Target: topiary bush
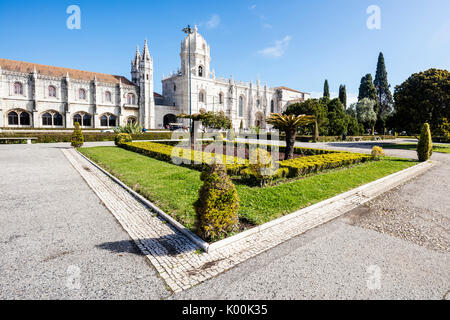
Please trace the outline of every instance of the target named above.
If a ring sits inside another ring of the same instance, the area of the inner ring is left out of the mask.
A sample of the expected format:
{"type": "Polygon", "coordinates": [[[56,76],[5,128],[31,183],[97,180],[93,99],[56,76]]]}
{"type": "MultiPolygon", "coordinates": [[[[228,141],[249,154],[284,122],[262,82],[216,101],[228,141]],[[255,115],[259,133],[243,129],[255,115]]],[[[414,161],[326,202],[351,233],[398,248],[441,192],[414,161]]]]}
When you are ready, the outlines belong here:
{"type": "Polygon", "coordinates": [[[273,173],[273,163],[271,155],[268,151],[261,148],[257,148],[251,152],[249,157],[249,161],[248,170],[251,176],[255,178],[259,182],[261,186],[266,185],[270,177],[273,173]]]}
{"type": "Polygon", "coordinates": [[[386,155],[385,154],[382,148],[383,147],[378,146],[374,146],[371,153],[372,157],[374,160],[378,160],[382,157],[386,155]]]}
{"type": "Polygon", "coordinates": [[[417,148],[417,152],[419,161],[426,161],[431,157],[433,149],[432,144],[432,140],[431,136],[430,127],[428,123],[424,123],[422,127],[420,136],[417,148]]]}
{"type": "Polygon", "coordinates": [[[84,137],[82,132],[80,128],[80,124],[77,122],[75,122],[74,126],[75,126],[74,130],[72,134],[71,143],[72,146],[76,148],[81,147],[84,143],[84,137]]]}
{"type": "Polygon", "coordinates": [[[194,204],[197,217],[197,230],[199,235],[204,239],[208,241],[215,241],[225,237],[230,233],[238,230],[239,221],[238,217],[239,203],[239,198],[235,187],[231,180],[228,176],[224,165],[214,164],[208,167],[202,172],[201,177],[203,184],[199,192],[199,198],[194,204]]]}
{"type": "Polygon", "coordinates": [[[118,146],[124,143],[125,142],[132,142],[132,138],[130,134],[126,133],[120,133],[116,136],[115,141],[115,145],[118,146]]]}

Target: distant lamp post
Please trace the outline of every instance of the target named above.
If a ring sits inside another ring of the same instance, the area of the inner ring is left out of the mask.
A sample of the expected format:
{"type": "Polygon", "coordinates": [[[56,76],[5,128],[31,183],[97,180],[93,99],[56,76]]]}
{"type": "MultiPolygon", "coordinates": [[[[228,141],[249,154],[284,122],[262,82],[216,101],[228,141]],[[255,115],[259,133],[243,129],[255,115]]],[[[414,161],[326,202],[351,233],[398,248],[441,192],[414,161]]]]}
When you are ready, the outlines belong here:
{"type": "Polygon", "coordinates": [[[189,83],[188,87],[189,103],[190,126],[191,136],[193,135],[193,130],[192,111],[192,107],[191,102],[192,104],[191,97],[191,71],[190,62],[191,58],[190,47],[190,36],[193,32],[193,30],[189,25],[181,30],[189,36],[188,40],[188,79],[189,83]]]}

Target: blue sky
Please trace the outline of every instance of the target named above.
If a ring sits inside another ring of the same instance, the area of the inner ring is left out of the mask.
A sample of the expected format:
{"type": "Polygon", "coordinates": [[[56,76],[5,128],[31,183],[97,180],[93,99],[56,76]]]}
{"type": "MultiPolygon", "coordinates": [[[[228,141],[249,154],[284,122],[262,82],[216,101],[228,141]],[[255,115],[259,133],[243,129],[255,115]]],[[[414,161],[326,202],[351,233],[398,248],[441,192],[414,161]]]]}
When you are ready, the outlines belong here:
{"type": "Polygon", "coordinates": [[[11,59],[121,75],[130,77],[130,63],[137,44],[142,48],[144,39],[148,39],[151,53],[154,59],[155,78],[155,90],[161,92],[161,76],[177,69],[180,65],[179,56],[180,42],[185,35],[180,30],[188,24],[199,26],[199,31],[211,45],[212,66],[218,76],[233,76],[236,80],[247,81],[260,79],[270,86],[285,86],[321,95],[324,79],[328,79],[332,93],[337,92],[340,84],[346,84],[350,102],[356,98],[361,77],[367,73],[375,73],[378,52],[382,51],[386,60],[389,81],[393,88],[413,73],[433,67],[450,70],[450,0],[413,1],[399,0],[321,0],[298,0],[264,1],[260,0],[198,1],[18,1],[1,0],[0,5],[0,57],[11,59]],[[71,5],[78,5],[81,10],[81,30],[68,30],[66,8],[71,5]],[[370,5],[378,5],[381,15],[381,30],[370,30],[366,25],[369,15],[365,12],[370,5]]]}

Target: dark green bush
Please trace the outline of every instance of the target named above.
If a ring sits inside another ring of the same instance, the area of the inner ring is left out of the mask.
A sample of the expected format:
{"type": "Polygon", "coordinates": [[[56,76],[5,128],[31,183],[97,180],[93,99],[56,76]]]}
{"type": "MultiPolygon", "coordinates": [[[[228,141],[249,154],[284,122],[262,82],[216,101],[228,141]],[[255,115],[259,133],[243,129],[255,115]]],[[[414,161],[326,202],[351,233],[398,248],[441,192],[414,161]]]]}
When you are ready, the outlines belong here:
{"type": "Polygon", "coordinates": [[[204,239],[210,241],[218,240],[237,230],[239,225],[238,213],[239,207],[239,198],[235,186],[227,175],[225,165],[214,164],[202,172],[201,177],[203,184],[199,192],[199,199],[193,204],[197,215],[197,230],[199,235],[204,239]]]}
{"type": "Polygon", "coordinates": [[[119,133],[115,138],[115,145],[118,146],[124,143],[125,142],[132,142],[132,138],[130,134],[126,133],[119,133]]]}
{"type": "MultiPolygon", "coordinates": [[[[33,137],[37,138],[36,143],[50,143],[67,142],[71,142],[72,136],[72,132],[26,132],[22,133],[18,132],[11,133],[6,131],[0,132],[0,137],[33,137]]],[[[117,134],[113,133],[105,133],[85,131],[83,128],[84,142],[112,141],[114,141],[117,134]]],[[[146,133],[131,135],[133,140],[166,140],[171,139],[171,132],[146,132],[146,133]]]]}
{"type": "Polygon", "coordinates": [[[80,126],[78,122],[75,122],[75,128],[72,135],[71,141],[71,145],[76,148],[81,147],[84,143],[84,137],[82,132],[80,128],[80,126]]]}
{"type": "Polygon", "coordinates": [[[427,161],[431,156],[433,151],[431,134],[430,129],[430,127],[428,123],[424,123],[422,127],[420,136],[417,148],[417,152],[419,161],[427,161]]]}

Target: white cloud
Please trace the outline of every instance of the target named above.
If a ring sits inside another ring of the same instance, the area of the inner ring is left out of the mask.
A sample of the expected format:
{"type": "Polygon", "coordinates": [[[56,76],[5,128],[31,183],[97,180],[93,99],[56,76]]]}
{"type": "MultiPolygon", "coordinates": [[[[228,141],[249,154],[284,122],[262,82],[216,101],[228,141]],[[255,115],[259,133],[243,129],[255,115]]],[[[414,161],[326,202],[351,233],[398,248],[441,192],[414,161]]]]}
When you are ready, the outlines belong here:
{"type": "Polygon", "coordinates": [[[214,29],[215,28],[219,25],[221,20],[220,21],[220,16],[216,14],[213,14],[210,19],[210,20],[206,22],[206,27],[210,29],[214,29]]]}
{"type": "Polygon", "coordinates": [[[265,23],[263,25],[264,28],[269,29],[273,28],[273,26],[271,24],[265,23]]]}
{"type": "Polygon", "coordinates": [[[288,46],[290,41],[293,38],[290,36],[285,36],[283,39],[275,41],[275,45],[271,47],[268,47],[259,51],[258,53],[266,57],[278,58],[279,57],[283,56],[288,46]]]}
{"type": "Polygon", "coordinates": [[[256,9],[256,5],[253,5],[248,8],[251,10],[252,10],[256,9]]]}

